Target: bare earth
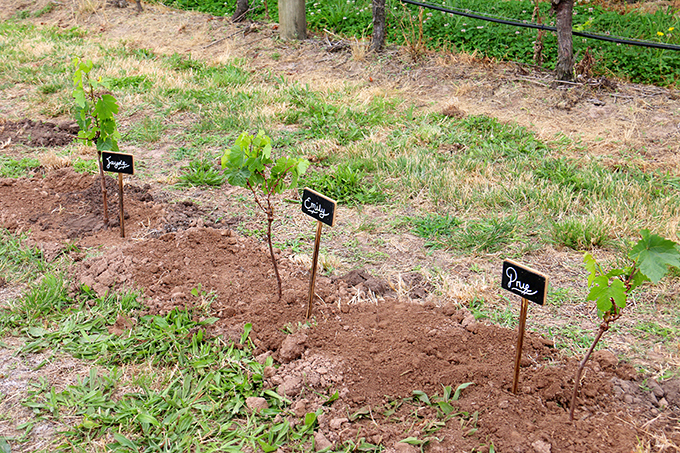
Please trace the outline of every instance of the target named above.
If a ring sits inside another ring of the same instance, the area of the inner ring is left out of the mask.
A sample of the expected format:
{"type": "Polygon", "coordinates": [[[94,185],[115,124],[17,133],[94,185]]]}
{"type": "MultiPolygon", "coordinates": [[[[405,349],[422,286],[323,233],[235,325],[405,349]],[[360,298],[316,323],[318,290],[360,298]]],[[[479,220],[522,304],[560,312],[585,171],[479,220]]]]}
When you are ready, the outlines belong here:
{"type": "MultiPolygon", "coordinates": [[[[64,243],[74,240],[80,247],[101,246],[103,254],[88,258],[74,253],[73,278],[101,293],[123,285],[142,289],[150,313],[164,313],[174,307],[205,305],[205,300],[191,295],[191,289],[200,286],[219,295],[208,308],[211,315],[220,318],[209,333],[237,339],[247,321],[252,323],[256,355],[272,355],[281,366],[266,382],[294,400],[291,422],[325,402],[319,395],[331,387],[337,389],[341,398],[326,408],[318,430],[333,443],[361,437],[399,452],[417,451],[394,443],[410,436],[424,438],[435,417],[434,409],[404,403],[392,416],[383,415],[393,401],[420,389],[430,395],[446,387],[471,382],[457,403],[460,411],[479,415],[475,433],[472,419],[455,418],[447,422],[423,449],[428,452],[487,451],[491,442],[499,452],[632,452],[641,438],[658,447],[680,443],[680,380],[669,380],[656,387],[633,369],[605,350],[597,353],[584,374],[575,423],[568,420],[567,410],[577,360],[563,358],[548,339],[531,332],[525,340],[519,394],[510,393],[516,332],[475,321],[470,312],[449,300],[431,295],[427,284],[413,277],[406,283],[412,291],[404,293],[394,281],[364,280],[355,274],[318,279],[313,326],[301,329],[309,281],[309,270],[281,251],[284,297],[277,302],[274,273],[262,243],[236,234],[237,212],[188,202],[174,203],[157,187],[131,178],[126,185],[127,239],[120,238],[116,228],[105,229],[101,221],[100,188],[96,179],[65,168],[17,180],[0,180],[0,227],[15,231],[32,231],[32,238],[51,260],[64,251],[64,243]],[[352,422],[347,414],[366,413],[352,422]]],[[[601,156],[612,165],[631,160],[678,175],[678,136],[680,132],[680,104],[675,91],[621,84],[616,91],[603,88],[602,81],[570,89],[550,88],[550,76],[517,66],[468,61],[459,56],[431,56],[406,72],[399,61],[408,59],[393,49],[393,59],[353,60],[350,54],[327,54],[319,39],[299,44],[281,43],[270,25],[257,25],[257,33],[244,34],[222,19],[148,4],[140,16],[129,10],[105,9],[83,16],[69,0],[38,22],[67,28],[75,25],[89,29],[91,40],[126,40],[128,45],[164,53],[177,52],[216,62],[243,56],[255,72],[270,68],[318,88],[349,82],[361,84],[367,92],[383,91],[418,100],[422,110],[440,111],[452,105],[468,114],[483,114],[518,123],[536,131],[542,139],[555,140],[562,133],[577,143],[570,152],[601,156]],[[278,62],[263,55],[280,52],[278,62]]],[[[1,400],[0,410],[17,418],[0,420],[0,436],[16,436],[15,426],[30,419],[30,412],[18,407],[28,379],[40,375],[29,366],[18,367],[10,347],[0,349],[0,392],[11,397],[1,400]]],[[[10,122],[29,115],[18,86],[14,103],[0,105],[0,118],[10,122]]],[[[24,8],[38,9],[45,1],[18,3],[0,0],[0,18],[5,20],[24,8]]],[[[36,427],[28,444],[16,444],[17,451],[32,451],[41,436],[54,434],[48,426],[42,431],[36,427]]],[[[548,265],[578,262],[577,255],[542,258],[548,265]]],[[[44,372],[55,384],[66,385],[63,374],[48,367],[44,372]]],[[[116,219],[116,183],[110,179],[111,219],[116,219]]],[[[134,152],[140,160],[160,151],[139,149],[134,152]]],[[[9,297],[0,285],[0,304],[9,297]]],[[[67,364],[81,370],[82,364],[67,364]]]]}

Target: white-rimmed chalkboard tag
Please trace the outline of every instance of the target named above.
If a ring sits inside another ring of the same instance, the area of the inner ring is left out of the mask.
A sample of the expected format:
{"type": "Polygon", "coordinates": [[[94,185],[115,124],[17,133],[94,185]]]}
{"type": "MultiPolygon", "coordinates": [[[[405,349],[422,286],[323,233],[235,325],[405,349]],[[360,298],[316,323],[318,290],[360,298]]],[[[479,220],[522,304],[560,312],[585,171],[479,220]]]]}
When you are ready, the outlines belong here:
{"type": "Polygon", "coordinates": [[[134,175],[134,156],[131,154],[107,152],[106,151],[101,153],[102,160],[102,164],[104,171],[118,173],[119,190],[120,226],[121,237],[125,238],[124,215],[123,192],[123,182],[122,175],[125,174],[134,175]]]}
{"type": "Polygon", "coordinates": [[[134,175],[134,156],[131,154],[106,152],[105,150],[102,154],[102,160],[104,171],[112,172],[116,173],[134,175]]]}
{"type": "Polygon", "coordinates": [[[513,293],[522,297],[522,301],[518,331],[513,385],[512,392],[516,394],[518,386],[520,366],[525,328],[529,300],[540,305],[544,304],[546,297],[548,285],[548,277],[544,274],[525,266],[511,260],[505,260],[503,264],[501,287],[513,293]]]}
{"type": "Polygon", "coordinates": [[[504,289],[540,305],[544,304],[546,297],[548,284],[548,278],[543,274],[511,260],[507,260],[503,262],[503,269],[501,285],[504,289]]]}
{"type": "Polygon", "coordinates": [[[320,241],[323,223],[329,226],[334,226],[336,208],[337,202],[323,195],[306,187],[303,191],[301,206],[302,212],[317,220],[317,228],[311,273],[309,296],[306,314],[306,320],[311,317],[312,306],[314,295],[316,274],[317,270],[320,241]]]}
{"type": "Polygon", "coordinates": [[[337,203],[333,200],[323,195],[308,188],[303,189],[302,202],[302,212],[329,226],[334,226],[336,207],[337,203]]]}

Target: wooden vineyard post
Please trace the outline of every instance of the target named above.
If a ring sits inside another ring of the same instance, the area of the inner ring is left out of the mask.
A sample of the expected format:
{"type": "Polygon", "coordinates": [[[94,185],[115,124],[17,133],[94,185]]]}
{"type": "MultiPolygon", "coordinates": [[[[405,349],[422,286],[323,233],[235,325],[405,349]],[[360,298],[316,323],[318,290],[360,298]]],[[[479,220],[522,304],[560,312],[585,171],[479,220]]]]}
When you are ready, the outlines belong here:
{"type": "Polygon", "coordinates": [[[306,319],[308,320],[311,316],[312,309],[315,291],[315,285],[318,263],[318,259],[322,229],[323,224],[330,226],[334,226],[336,207],[336,202],[306,187],[303,191],[301,207],[302,207],[302,212],[317,220],[317,227],[311,273],[308,303],[306,311],[306,319]]]}
{"type": "Polygon", "coordinates": [[[106,152],[102,152],[101,161],[103,171],[118,173],[119,193],[119,198],[120,232],[122,238],[125,238],[123,190],[123,174],[134,174],[134,156],[131,154],[106,152]]]}
{"type": "Polygon", "coordinates": [[[501,287],[513,293],[522,297],[515,358],[512,391],[513,394],[517,394],[524,337],[528,307],[528,302],[531,301],[540,305],[544,304],[546,297],[548,285],[548,277],[545,275],[520,264],[510,260],[505,260],[503,264],[501,287]]]}

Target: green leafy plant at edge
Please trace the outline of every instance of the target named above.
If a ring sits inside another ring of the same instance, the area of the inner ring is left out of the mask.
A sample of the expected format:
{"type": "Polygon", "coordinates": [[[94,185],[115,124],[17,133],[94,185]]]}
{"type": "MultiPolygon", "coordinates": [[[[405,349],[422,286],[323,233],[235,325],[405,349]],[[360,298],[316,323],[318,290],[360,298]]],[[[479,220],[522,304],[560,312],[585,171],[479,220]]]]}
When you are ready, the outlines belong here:
{"type": "Polygon", "coordinates": [[[581,362],[575,376],[575,383],[570,408],[570,420],[573,420],[576,401],[581,375],[585,365],[601,337],[609,328],[611,323],[619,319],[626,305],[629,294],[636,288],[646,281],[657,283],[665,276],[670,267],[680,268],[680,249],[677,243],[657,235],[651,234],[649,230],[645,229],[640,232],[641,238],[629,252],[628,257],[631,263],[628,267],[611,269],[606,273],[590,253],[585,253],[584,260],[586,269],[589,273],[588,280],[589,293],[586,299],[596,302],[598,313],[602,320],[593,343],[581,362]]]}
{"type": "Polygon", "coordinates": [[[309,166],[309,160],[284,156],[274,161],[271,155],[272,151],[271,139],[261,129],[257,135],[251,135],[246,132],[242,133],[236,140],[234,145],[222,155],[222,166],[225,170],[229,184],[249,189],[253,195],[256,203],[261,210],[266,214],[268,223],[267,238],[278,286],[278,296],[280,300],[282,293],[282,284],[272,244],[272,234],[271,230],[274,219],[274,204],[273,195],[282,193],[285,189],[296,189],[300,175],[304,174],[309,166]]]}
{"type": "Polygon", "coordinates": [[[115,98],[106,92],[108,86],[100,77],[96,80],[89,78],[94,64],[89,60],[83,62],[74,57],[73,62],[75,69],[73,79],[74,85],[73,96],[76,102],[76,120],[80,129],[77,137],[87,145],[95,145],[97,150],[103,200],[104,222],[108,225],[107,191],[105,183],[101,151],[119,151],[118,142],[120,136],[114,116],[120,110],[115,98]]]}

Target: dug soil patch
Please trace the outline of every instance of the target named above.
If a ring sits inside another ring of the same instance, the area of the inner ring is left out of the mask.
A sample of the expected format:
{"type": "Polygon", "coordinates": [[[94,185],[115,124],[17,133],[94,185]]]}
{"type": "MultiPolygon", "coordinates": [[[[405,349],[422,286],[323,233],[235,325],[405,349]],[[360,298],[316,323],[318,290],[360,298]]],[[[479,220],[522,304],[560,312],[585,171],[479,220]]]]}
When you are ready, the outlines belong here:
{"type": "MultiPolygon", "coordinates": [[[[198,316],[217,317],[208,334],[237,340],[247,322],[253,323],[252,337],[259,360],[271,355],[281,367],[268,369],[266,384],[292,400],[290,422],[299,424],[304,413],[318,409],[336,389],[340,398],[324,406],[324,414],[320,419],[320,433],[332,443],[362,438],[389,447],[410,436],[428,440],[425,451],[465,451],[493,444],[498,451],[537,452],[631,452],[642,434],[656,432],[680,443],[676,422],[680,401],[678,381],[665,381],[661,386],[636,374],[631,365],[620,363],[613,354],[600,351],[589,364],[583,377],[576,422],[569,422],[567,408],[577,361],[561,358],[548,340],[531,333],[525,340],[519,394],[510,393],[516,332],[478,322],[469,311],[431,298],[423,303],[373,293],[364,278],[318,278],[313,323],[305,323],[304,316],[310,272],[281,256],[281,271],[284,284],[283,300],[278,300],[272,265],[263,242],[237,235],[225,222],[210,223],[208,214],[190,203],[169,204],[155,201],[156,196],[142,189],[131,192],[129,222],[134,239],[120,239],[115,228],[94,227],[76,231],[70,221],[92,215],[98,178],[63,169],[39,178],[3,180],[0,185],[0,212],[6,228],[33,230],[36,238],[64,249],[66,240],[79,245],[105,245],[103,254],[79,261],[73,268],[76,292],[82,283],[101,293],[123,287],[140,289],[149,313],[164,313],[176,307],[192,307],[198,316]],[[415,396],[442,394],[444,386],[456,387],[469,383],[457,401],[450,400],[454,415],[445,421],[437,417],[436,407],[415,396]]],[[[122,332],[126,327],[110,326],[122,332]]]]}

